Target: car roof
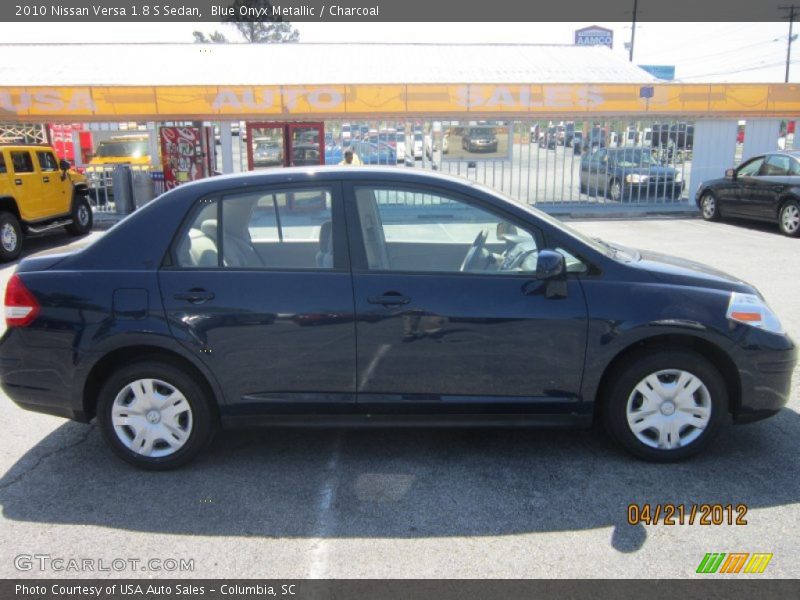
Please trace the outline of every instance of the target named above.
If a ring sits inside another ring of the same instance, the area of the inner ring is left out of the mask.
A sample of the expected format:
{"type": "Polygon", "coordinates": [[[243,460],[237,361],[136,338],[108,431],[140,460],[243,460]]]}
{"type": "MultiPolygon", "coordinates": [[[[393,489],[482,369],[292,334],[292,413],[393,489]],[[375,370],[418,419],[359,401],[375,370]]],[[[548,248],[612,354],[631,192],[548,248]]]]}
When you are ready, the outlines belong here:
{"type": "Polygon", "coordinates": [[[428,184],[454,184],[476,187],[476,182],[465,178],[415,169],[405,169],[401,167],[387,166],[333,166],[313,165],[315,166],[289,167],[277,170],[259,171],[221,175],[182,184],[178,189],[186,190],[197,187],[204,188],[201,193],[212,193],[240,185],[276,185],[303,182],[312,182],[316,180],[376,180],[384,179],[409,183],[428,184]]]}

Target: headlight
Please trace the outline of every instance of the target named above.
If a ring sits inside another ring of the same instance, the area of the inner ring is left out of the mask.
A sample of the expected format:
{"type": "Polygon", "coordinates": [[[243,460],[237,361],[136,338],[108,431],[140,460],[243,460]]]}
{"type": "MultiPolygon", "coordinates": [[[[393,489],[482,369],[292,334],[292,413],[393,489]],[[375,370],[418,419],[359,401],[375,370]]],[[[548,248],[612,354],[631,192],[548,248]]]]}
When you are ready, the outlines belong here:
{"type": "Polygon", "coordinates": [[[733,292],[732,291],[726,315],[729,320],[741,323],[775,333],[782,334],[784,330],[778,318],[765,302],[755,295],[733,292]]]}
{"type": "Polygon", "coordinates": [[[677,170],[675,175],[674,180],[676,183],[682,182],[683,178],[683,174],[682,171],[677,170]]]}
{"type": "Polygon", "coordinates": [[[626,183],[644,183],[648,181],[649,177],[648,175],[636,174],[630,174],[625,177],[626,183]]]}

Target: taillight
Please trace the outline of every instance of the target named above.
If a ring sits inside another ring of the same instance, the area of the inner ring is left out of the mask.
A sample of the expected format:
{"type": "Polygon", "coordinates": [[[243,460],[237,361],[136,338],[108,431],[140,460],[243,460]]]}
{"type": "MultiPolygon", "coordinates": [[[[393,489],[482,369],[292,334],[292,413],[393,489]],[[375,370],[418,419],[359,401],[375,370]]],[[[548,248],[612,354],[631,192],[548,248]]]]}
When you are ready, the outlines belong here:
{"type": "Polygon", "coordinates": [[[40,306],[38,302],[33,295],[25,286],[18,274],[14,274],[10,279],[7,285],[5,296],[5,317],[7,327],[26,327],[35,320],[38,315],[40,306]]]}

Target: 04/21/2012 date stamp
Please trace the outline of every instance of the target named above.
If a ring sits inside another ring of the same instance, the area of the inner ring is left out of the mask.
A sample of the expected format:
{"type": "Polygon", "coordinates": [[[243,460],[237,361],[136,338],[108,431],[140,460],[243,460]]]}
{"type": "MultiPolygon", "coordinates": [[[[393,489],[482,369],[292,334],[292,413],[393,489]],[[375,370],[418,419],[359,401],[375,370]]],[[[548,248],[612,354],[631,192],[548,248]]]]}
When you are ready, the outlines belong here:
{"type": "Polygon", "coordinates": [[[678,525],[699,525],[703,526],[734,525],[747,525],[746,515],[748,511],[746,504],[673,504],[669,503],[645,504],[628,504],[627,520],[630,525],[642,524],[647,525],[655,525],[660,523],[667,526],[678,525]]]}

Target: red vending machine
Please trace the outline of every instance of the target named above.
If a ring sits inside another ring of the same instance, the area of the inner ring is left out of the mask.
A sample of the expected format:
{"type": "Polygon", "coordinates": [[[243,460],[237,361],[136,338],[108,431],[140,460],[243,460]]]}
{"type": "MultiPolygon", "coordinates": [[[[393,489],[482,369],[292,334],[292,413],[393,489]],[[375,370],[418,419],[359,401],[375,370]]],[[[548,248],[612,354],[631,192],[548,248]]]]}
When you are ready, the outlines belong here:
{"type": "Polygon", "coordinates": [[[159,133],[161,148],[161,155],[165,189],[169,190],[185,182],[201,179],[210,175],[209,160],[209,138],[213,140],[213,132],[209,131],[211,127],[179,127],[165,126],[159,128],[159,133]]]}

